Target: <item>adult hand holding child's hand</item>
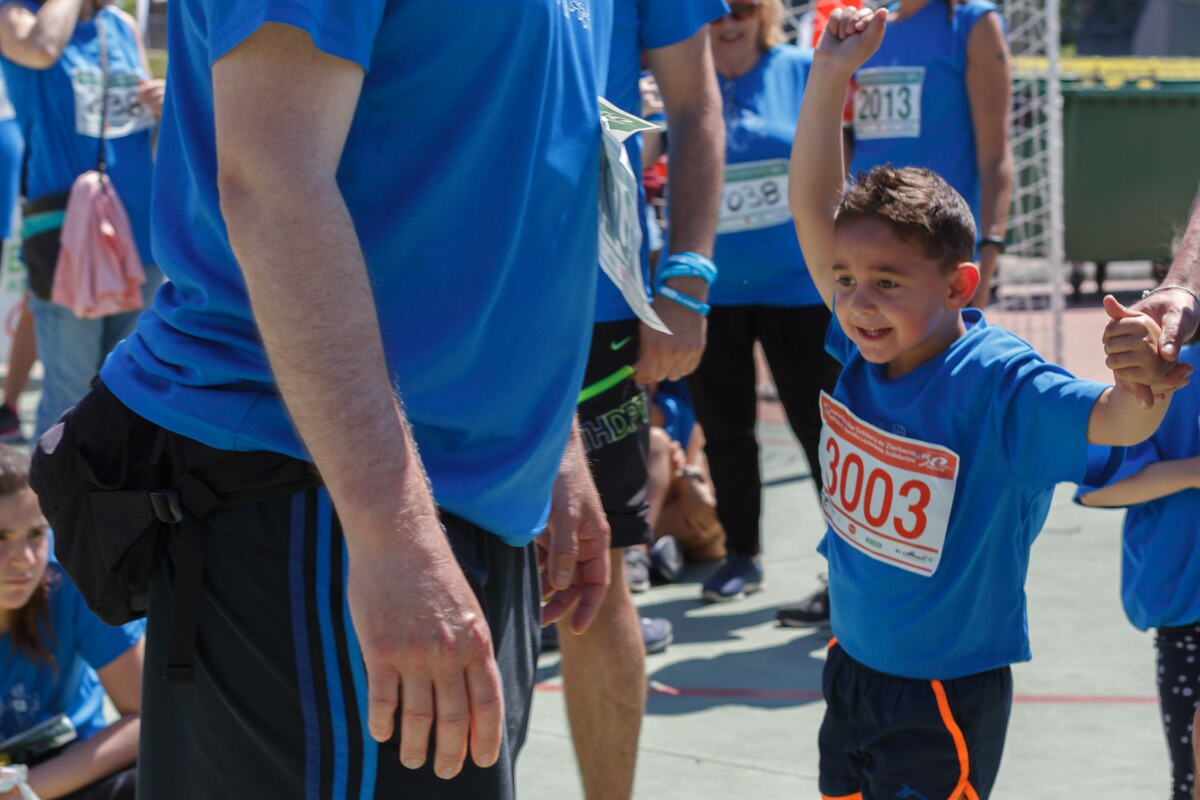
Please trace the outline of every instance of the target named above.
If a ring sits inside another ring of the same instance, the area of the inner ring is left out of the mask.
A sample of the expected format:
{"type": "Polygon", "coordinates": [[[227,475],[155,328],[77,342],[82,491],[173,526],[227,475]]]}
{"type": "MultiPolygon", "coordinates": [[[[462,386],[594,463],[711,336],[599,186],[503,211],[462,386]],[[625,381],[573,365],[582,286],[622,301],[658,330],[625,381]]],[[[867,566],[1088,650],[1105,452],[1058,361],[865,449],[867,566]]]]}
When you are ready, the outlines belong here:
{"type": "Polygon", "coordinates": [[[1111,295],[1104,297],[1104,306],[1111,319],[1106,327],[1103,337],[1106,355],[1106,366],[1112,370],[1118,389],[1134,395],[1145,408],[1151,408],[1157,399],[1161,399],[1168,393],[1187,385],[1191,366],[1164,360],[1160,354],[1160,341],[1163,335],[1162,328],[1151,316],[1125,307],[1111,295]]]}

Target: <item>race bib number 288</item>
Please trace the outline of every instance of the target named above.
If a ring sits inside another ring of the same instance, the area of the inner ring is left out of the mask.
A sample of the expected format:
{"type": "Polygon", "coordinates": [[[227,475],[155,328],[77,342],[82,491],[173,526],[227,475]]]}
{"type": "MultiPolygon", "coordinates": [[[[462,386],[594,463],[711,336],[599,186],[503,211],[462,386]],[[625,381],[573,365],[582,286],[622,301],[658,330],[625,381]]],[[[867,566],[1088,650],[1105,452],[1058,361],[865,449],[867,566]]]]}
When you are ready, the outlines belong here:
{"type": "Polygon", "coordinates": [[[945,541],[957,481],[959,457],[950,449],[886,432],[858,418],[845,406],[822,392],[821,407],[823,426],[820,444],[820,464],[823,479],[822,506],[825,517],[838,536],[869,557],[910,572],[930,576],[937,570],[945,541]]]}

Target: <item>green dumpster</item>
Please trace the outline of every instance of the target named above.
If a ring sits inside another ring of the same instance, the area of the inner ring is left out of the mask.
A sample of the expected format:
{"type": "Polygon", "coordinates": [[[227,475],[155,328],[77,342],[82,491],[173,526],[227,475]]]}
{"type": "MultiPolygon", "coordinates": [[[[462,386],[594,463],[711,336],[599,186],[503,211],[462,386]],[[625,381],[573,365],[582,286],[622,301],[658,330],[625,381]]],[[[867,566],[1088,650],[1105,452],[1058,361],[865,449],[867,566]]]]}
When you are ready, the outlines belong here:
{"type": "Polygon", "coordinates": [[[1170,260],[1186,224],[1200,181],[1200,83],[1163,83],[1149,89],[1130,85],[1120,88],[1063,86],[1065,258],[1071,261],[1170,260]]]}

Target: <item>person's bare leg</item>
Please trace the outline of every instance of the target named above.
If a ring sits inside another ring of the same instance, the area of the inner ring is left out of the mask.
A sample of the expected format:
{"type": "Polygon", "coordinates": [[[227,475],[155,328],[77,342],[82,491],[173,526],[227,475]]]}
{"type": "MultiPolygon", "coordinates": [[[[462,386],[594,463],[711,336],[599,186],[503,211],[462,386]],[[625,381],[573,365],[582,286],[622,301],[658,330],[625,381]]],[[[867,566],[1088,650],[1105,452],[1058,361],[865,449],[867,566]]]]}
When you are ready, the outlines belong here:
{"type": "MultiPolygon", "coordinates": [[[[652,427],[650,431],[650,444],[647,465],[648,470],[647,501],[649,508],[647,519],[652,530],[655,528],[659,515],[666,500],[674,474],[674,468],[672,456],[672,438],[662,427],[652,427]]],[[[655,538],[659,538],[656,533],[655,538]]]]}
{"type": "Polygon", "coordinates": [[[11,345],[8,363],[8,370],[3,384],[4,402],[16,409],[19,396],[24,390],[27,384],[30,371],[38,355],[33,318],[28,306],[28,295],[22,300],[22,310],[11,345]]]}
{"type": "Polygon", "coordinates": [[[584,634],[576,636],[560,625],[561,668],[568,716],[586,800],[627,800],[631,797],[640,728],[646,702],[645,653],[638,613],[624,578],[623,549],[615,548],[610,553],[612,581],[603,604],[596,618],[584,634]]]}

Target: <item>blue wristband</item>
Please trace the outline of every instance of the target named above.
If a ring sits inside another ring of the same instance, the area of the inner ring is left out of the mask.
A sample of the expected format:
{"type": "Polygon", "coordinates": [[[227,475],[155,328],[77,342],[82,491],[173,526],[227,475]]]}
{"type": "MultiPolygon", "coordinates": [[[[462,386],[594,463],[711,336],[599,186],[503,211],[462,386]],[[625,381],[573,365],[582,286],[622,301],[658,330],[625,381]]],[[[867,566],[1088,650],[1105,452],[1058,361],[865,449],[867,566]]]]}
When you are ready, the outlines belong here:
{"type": "Polygon", "coordinates": [[[699,277],[705,280],[706,284],[711,286],[717,277],[717,269],[711,259],[699,254],[691,252],[670,253],[656,269],[655,282],[656,290],[661,287],[667,279],[678,277],[699,277]]]}
{"type": "Polygon", "coordinates": [[[658,294],[703,316],[707,316],[710,310],[710,305],[700,301],[667,286],[660,286],[657,291],[658,294]]]}

